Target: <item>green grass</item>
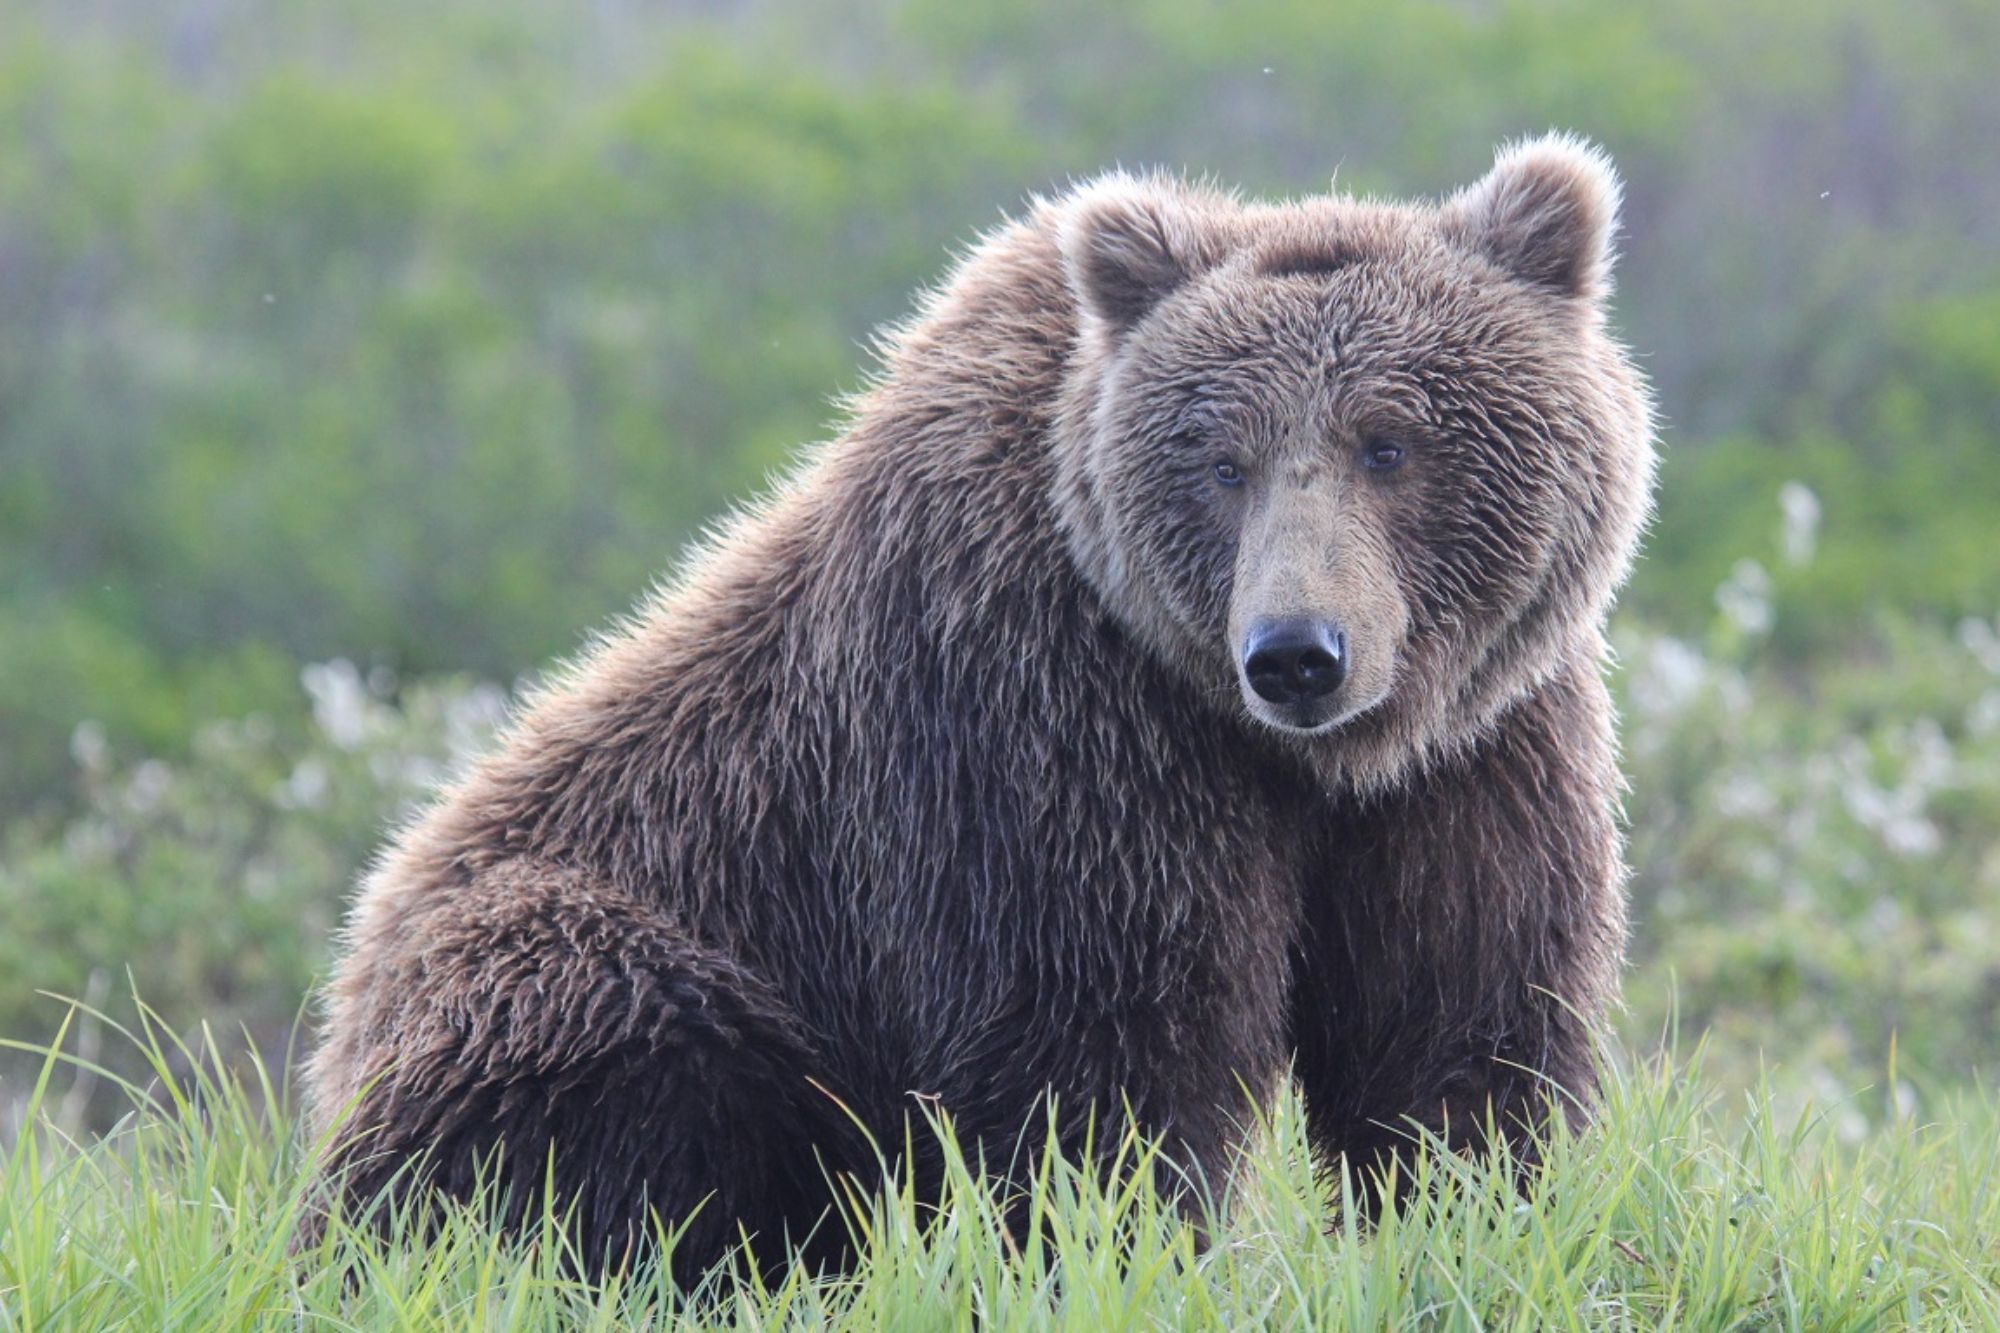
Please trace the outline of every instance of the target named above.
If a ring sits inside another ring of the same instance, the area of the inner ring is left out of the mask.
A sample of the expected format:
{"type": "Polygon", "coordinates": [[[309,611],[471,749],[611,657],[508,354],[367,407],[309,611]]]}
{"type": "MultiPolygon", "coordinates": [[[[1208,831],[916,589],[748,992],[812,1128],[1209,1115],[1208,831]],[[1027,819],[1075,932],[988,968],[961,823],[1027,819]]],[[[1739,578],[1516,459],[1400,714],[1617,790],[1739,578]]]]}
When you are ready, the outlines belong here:
{"type": "MultiPolygon", "coordinates": [[[[1132,1171],[1111,1187],[1047,1154],[1034,1172],[1027,1234],[1009,1234],[998,1195],[951,1146],[948,1120],[914,1129],[944,1135],[953,1169],[947,1197],[935,1209],[898,1190],[858,1204],[848,1222],[861,1234],[867,1259],[852,1276],[815,1279],[801,1272],[763,1284],[724,1272],[687,1298],[648,1268],[593,1288],[569,1277],[556,1227],[511,1240],[458,1212],[429,1239],[380,1242],[335,1226],[317,1248],[292,1256],[288,1240],[305,1201],[311,1148],[288,1125],[286,1092],[253,1064],[241,1075],[221,1073],[206,1033],[191,1051],[148,1022],[135,1034],[157,1075],[113,1134],[81,1143],[55,1130],[50,1099],[68,1055],[49,1056],[0,1167],[0,1325],[9,1328],[440,1328],[651,1326],[977,1328],[1881,1328],[2000,1327],[2000,1105],[1981,1095],[1954,1102],[1934,1122],[1894,1121],[1857,1144],[1840,1143],[1832,1113],[1776,1114],[1769,1089],[1735,1107],[1703,1095],[1699,1063],[1664,1059],[1609,1073],[1605,1111],[1590,1132],[1547,1144],[1548,1165],[1521,1196],[1505,1168],[1432,1153],[1418,1159],[1416,1202],[1369,1227],[1342,1218],[1347,1182],[1309,1167],[1294,1099],[1275,1107],[1208,1243],[1132,1171]]],[[[1151,1148],[1126,1141],[1122,1159],[1144,1165],[1151,1148]]]]}

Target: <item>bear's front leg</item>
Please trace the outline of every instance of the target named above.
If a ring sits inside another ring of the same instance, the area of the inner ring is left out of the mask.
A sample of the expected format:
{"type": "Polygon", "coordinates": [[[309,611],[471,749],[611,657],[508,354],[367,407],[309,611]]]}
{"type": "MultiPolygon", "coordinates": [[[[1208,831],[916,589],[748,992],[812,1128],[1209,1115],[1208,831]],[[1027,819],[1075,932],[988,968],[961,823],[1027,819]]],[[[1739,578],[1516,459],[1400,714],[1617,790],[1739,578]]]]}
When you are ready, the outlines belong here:
{"type": "Polygon", "coordinates": [[[1413,1123],[1464,1149],[1484,1146],[1490,1123],[1525,1157],[1532,1157],[1532,1134],[1556,1105],[1573,1124],[1584,1118],[1594,1089],[1593,1040],[1597,1021],[1614,994],[1623,941],[1622,861],[1614,813],[1617,779],[1608,698],[1593,664],[1579,662],[1520,702],[1467,751],[1436,761],[1394,794],[1358,799],[1338,812],[1308,875],[1303,929],[1295,961],[1292,1018],[1295,1064],[1316,1148],[1329,1159],[1344,1153],[1364,1190],[1370,1173],[1408,1151],[1413,1123]]]}

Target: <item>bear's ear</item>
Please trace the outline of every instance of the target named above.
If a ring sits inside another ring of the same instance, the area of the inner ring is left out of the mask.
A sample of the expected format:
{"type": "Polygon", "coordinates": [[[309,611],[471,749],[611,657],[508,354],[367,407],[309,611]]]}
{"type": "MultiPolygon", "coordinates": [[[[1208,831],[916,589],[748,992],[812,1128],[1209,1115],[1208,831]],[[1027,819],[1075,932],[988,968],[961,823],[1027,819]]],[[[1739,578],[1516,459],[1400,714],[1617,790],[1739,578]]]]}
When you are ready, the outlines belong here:
{"type": "Polygon", "coordinates": [[[1067,275],[1081,308],[1116,336],[1129,330],[1166,296],[1212,262],[1212,249],[1182,188],[1167,179],[1143,180],[1118,172],[1087,185],[1070,197],[1057,236],[1067,275]]]}
{"type": "Polygon", "coordinates": [[[1608,156],[1591,144],[1567,134],[1553,133],[1501,149],[1488,176],[1446,202],[1440,216],[1445,235],[1523,282],[1561,296],[1599,302],[1607,293],[1621,186],[1608,156]]]}

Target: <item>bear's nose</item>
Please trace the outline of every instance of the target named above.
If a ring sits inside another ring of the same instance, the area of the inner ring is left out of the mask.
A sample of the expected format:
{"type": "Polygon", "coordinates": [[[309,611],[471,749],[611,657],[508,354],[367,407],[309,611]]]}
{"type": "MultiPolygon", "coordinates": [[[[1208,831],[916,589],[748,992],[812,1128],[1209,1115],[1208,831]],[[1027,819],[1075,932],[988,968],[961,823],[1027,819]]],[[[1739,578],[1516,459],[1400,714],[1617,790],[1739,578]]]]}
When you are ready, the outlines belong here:
{"type": "Polygon", "coordinates": [[[1348,669],[1345,633],[1332,622],[1301,618],[1259,621],[1250,629],[1244,650],[1243,669],[1250,686],[1260,698],[1275,705],[1296,705],[1320,700],[1340,689],[1348,669]]]}

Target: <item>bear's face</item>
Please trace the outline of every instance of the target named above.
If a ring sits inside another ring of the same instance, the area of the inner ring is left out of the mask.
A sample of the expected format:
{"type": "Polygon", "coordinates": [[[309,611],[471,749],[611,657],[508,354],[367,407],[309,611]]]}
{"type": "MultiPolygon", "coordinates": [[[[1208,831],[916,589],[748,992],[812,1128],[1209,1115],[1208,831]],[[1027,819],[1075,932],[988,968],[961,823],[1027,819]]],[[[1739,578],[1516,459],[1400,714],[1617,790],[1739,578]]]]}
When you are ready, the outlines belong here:
{"type": "Polygon", "coordinates": [[[1561,139],[1505,153],[1488,179],[1437,208],[1322,199],[1258,207],[1168,181],[1111,177],[1067,202],[1057,231],[1082,323],[1056,440],[1062,519],[1079,563],[1127,627],[1206,690],[1235,700],[1256,723],[1345,756],[1352,773],[1379,775],[1444,736],[1465,736],[1550,672],[1583,630],[1594,633],[1635,545],[1651,478],[1651,415],[1636,376],[1601,324],[1616,185],[1600,155],[1561,139]]]}

